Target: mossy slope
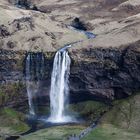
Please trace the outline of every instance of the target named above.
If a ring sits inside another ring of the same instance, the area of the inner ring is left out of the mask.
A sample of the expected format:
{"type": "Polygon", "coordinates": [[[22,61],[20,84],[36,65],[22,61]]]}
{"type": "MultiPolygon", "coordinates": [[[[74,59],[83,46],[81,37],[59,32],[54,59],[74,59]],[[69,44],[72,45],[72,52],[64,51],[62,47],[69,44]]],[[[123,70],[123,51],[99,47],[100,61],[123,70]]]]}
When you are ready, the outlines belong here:
{"type": "Polygon", "coordinates": [[[66,140],[68,136],[72,134],[77,134],[79,133],[84,129],[86,128],[82,126],[77,125],[79,126],[70,125],[72,126],[61,126],[49,128],[42,130],[36,132],[20,138],[20,140],[66,140]]]}
{"type": "Polygon", "coordinates": [[[82,139],[85,140],[94,140],[92,139],[99,140],[139,140],[140,138],[140,116],[140,94],[137,94],[137,95],[130,97],[129,98],[117,101],[114,102],[114,106],[109,112],[105,114],[101,121],[101,124],[94,130],[88,135],[84,138],[82,139]]]}
{"type": "Polygon", "coordinates": [[[140,135],[136,133],[131,132],[123,129],[118,128],[113,125],[109,124],[103,124],[99,126],[93,131],[88,135],[81,140],[138,140],[140,139],[140,135]]]}
{"type": "Polygon", "coordinates": [[[18,112],[11,108],[1,108],[0,111],[0,136],[4,137],[12,135],[17,135],[21,133],[26,132],[28,129],[29,131],[29,128],[27,124],[25,124],[25,116],[21,113],[18,112]]]}
{"type": "Polygon", "coordinates": [[[70,105],[71,112],[72,110],[74,113],[79,115],[79,116],[85,120],[90,123],[91,122],[95,121],[103,114],[109,110],[110,106],[106,104],[100,102],[94,101],[84,101],[86,102],[82,102],[75,104],[70,105]]]}

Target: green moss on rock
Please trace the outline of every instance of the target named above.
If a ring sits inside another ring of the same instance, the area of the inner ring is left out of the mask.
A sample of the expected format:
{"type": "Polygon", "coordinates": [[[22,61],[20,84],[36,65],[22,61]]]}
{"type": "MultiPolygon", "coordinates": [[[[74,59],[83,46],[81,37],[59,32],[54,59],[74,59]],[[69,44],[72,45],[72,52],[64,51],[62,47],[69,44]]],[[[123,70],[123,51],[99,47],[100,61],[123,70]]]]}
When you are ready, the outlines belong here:
{"type": "Polygon", "coordinates": [[[105,114],[102,119],[101,122],[95,130],[94,130],[88,135],[81,140],[94,140],[92,139],[99,140],[136,140],[140,139],[140,100],[140,94],[137,94],[126,99],[115,101],[114,101],[112,109],[105,114]]]}
{"type": "Polygon", "coordinates": [[[16,102],[14,103],[18,102],[18,100],[22,95],[22,94],[25,89],[25,85],[23,83],[19,82],[17,83],[2,85],[0,85],[0,106],[6,105],[7,103],[16,102]]]}
{"type": "Polygon", "coordinates": [[[81,140],[95,140],[93,139],[98,140],[136,140],[140,139],[140,135],[136,133],[130,132],[127,130],[123,130],[125,129],[118,128],[113,125],[109,124],[103,124],[99,126],[89,134],[81,140]]]}
{"type": "Polygon", "coordinates": [[[47,59],[52,59],[54,57],[55,53],[56,52],[45,52],[45,55],[47,59]]]}
{"type": "Polygon", "coordinates": [[[37,113],[39,115],[49,115],[50,113],[50,106],[49,105],[47,106],[38,106],[37,113]]]}
{"type": "Polygon", "coordinates": [[[140,94],[137,94],[137,95],[129,97],[129,98],[117,101],[114,102],[114,106],[111,110],[111,111],[107,113],[104,117],[103,121],[108,122],[118,127],[129,130],[130,131],[136,132],[139,133],[140,131],[140,126],[139,128],[140,124],[140,94]]]}
{"type": "Polygon", "coordinates": [[[102,115],[104,113],[109,110],[110,106],[107,105],[103,103],[94,101],[86,101],[84,102],[79,103],[75,104],[72,104],[70,107],[70,109],[76,113],[77,113],[82,117],[87,120],[87,121],[92,122],[102,115]]]}
{"type": "Polygon", "coordinates": [[[7,100],[7,95],[6,97],[4,92],[0,90],[0,106],[4,104],[7,100]]]}
{"type": "Polygon", "coordinates": [[[1,108],[0,111],[0,134],[1,136],[8,135],[16,135],[27,131],[28,129],[29,131],[29,127],[25,122],[25,118],[24,114],[21,113],[14,110],[15,109],[9,108],[1,108]]]}

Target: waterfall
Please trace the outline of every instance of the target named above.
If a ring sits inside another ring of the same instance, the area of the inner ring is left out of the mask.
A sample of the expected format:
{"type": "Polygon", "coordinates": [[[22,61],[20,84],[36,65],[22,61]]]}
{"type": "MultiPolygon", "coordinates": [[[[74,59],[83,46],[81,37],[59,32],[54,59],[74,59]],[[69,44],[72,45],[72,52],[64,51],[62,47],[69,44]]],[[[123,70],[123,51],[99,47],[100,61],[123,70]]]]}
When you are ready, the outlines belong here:
{"type": "Polygon", "coordinates": [[[71,60],[68,54],[67,49],[68,48],[72,46],[70,45],[59,50],[56,54],[54,59],[53,68],[51,79],[50,99],[50,102],[51,114],[48,120],[49,121],[55,123],[66,122],[70,121],[71,117],[66,113],[66,109],[68,106],[69,88],[68,83],[69,85],[69,80],[70,68],[71,60]]]}
{"type": "Polygon", "coordinates": [[[36,115],[36,111],[35,102],[36,97],[39,91],[41,79],[43,78],[44,74],[44,55],[41,53],[28,53],[26,59],[26,87],[28,98],[29,110],[29,114],[32,115],[36,115]]]}

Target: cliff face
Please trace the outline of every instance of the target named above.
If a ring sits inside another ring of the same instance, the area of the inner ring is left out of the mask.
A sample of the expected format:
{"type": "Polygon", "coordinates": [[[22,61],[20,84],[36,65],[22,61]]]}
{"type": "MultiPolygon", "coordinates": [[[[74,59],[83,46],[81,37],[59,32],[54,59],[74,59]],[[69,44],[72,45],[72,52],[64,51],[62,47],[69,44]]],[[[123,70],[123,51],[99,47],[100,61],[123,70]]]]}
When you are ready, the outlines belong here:
{"type": "Polygon", "coordinates": [[[25,54],[24,52],[18,52],[6,50],[1,49],[0,52],[0,106],[9,105],[13,105],[17,103],[18,103],[22,104],[26,99],[26,91],[24,83],[24,76],[23,71],[24,67],[23,66],[23,62],[25,54]]]}
{"type": "MultiPolygon", "coordinates": [[[[15,51],[5,50],[1,49],[0,52],[0,97],[0,106],[17,106],[20,108],[21,106],[21,108],[26,106],[25,101],[27,104],[27,97],[26,82],[26,78],[28,78],[28,75],[26,75],[26,61],[28,53],[29,52],[23,51],[15,51]]],[[[53,62],[53,58],[54,54],[53,52],[47,52],[45,53],[44,54],[44,63],[43,67],[44,67],[43,73],[43,77],[44,78],[40,77],[40,89],[37,94],[36,96],[38,100],[40,100],[39,98],[43,99],[45,101],[40,104],[46,104],[48,101],[49,90],[50,84],[51,74],[53,62]],[[45,99],[42,98],[46,97],[45,98],[45,99]]],[[[35,62],[39,64],[41,62],[37,62],[40,58],[37,59],[33,58],[34,59],[30,67],[34,68],[33,69],[32,72],[33,74],[35,70],[36,72],[36,68],[34,65],[35,62]]],[[[41,52],[37,53],[38,52],[31,52],[29,53],[33,55],[32,56],[37,54],[41,54],[41,52]]],[[[31,79],[31,81],[36,82],[35,79],[31,79]]]]}
{"type": "MultiPolygon", "coordinates": [[[[140,61],[139,42],[136,43],[119,49],[107,48],[109,49],[99,48],[91,49],[91,48],[78,51],[71,51],[72,62],[70,80],[71,89],[71,93],[73,93],[73,97],[75,95],[84,95],[83,99],[89,96],[87,95],[93,95],[93,98],[101,100],[104,99],[110,99],[110,100],[122,98],[131,95],[136,91],[140,89],[140,75],[139,77],[140,71],[139,72],[140,66],[140,61]]],[[[88,97],[91,98],[90,96],[88,97]]]]}
{"type": "MultiPolygon", "coordinates": [[[[117,99],[124,98],[134,93],[140,89],[140,58],[139,41],[133,44],[119,49],[110,48],[106,49],[102,48],[92,48],[82,49],[79,51],[73,50],[69,53],[72,60],[71,64],[70,81],[70,89],[71,101],[74,102],[93,99],[105,101],[117,99]]],[[[18,91],[13,91],[13,94],[20,91],[21,95],[20,96],[25,98],[22,100],[27,100],[26,96],[25,75],[25,63],[26,53],[18,52],[14,52],[1,50],[1,56],[0,60],[1,68],[1,78],[0,76],[1,85],[7,84],[7,87],[10,87],[15,84],[19,85],[18,91]]],[[[47,101],[48,99],[52,68],[54,53],[45,53],[45,75],[42,80],[42,90],[39,96],[47,99],[43,101],[47,101]]],[[[6,92],[10,92],[11,88],[6,92]]],[[[13,97],[13,99],[17,99],[13,97]]]]}
{"type": "Polygon", "coordinates": [[[3,83],[15,82],[22,81],[24,76],[23,75],[24,65],[24,61],[23,61],[25,58],[25,52],[21,52],[11,51],[1,49],[0,52],[0,73],[1,71],[0,78],[0,83],[1,83],[5,84],[3,83]]]}

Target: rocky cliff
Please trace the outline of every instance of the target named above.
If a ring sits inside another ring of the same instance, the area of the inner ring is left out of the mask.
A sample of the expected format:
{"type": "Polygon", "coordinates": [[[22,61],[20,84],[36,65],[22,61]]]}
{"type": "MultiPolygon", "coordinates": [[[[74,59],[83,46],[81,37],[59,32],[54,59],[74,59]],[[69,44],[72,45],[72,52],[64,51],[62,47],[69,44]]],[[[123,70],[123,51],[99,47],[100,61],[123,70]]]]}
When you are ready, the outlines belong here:
{"type": "Polygon", "coordinates": [[[140,70],[140,62],[139,41],[137,42],[118,49],[114,48],[92,48],[82,49],[78,52],[73,50],[70,54],[71,54],[72,59],[71,72],[70,78],[71,92],[74,96],[79,94],[81,98],[86,99],[86,96],[88,99],[92,98],[91,95],[96,98],[101,100],[102,99],[109,99],[111,100],[123,98],[133,94],[134,93],[138,90],[140,89],[140,76],[139,78],[140,73],[139,68],[140,70]]]}

